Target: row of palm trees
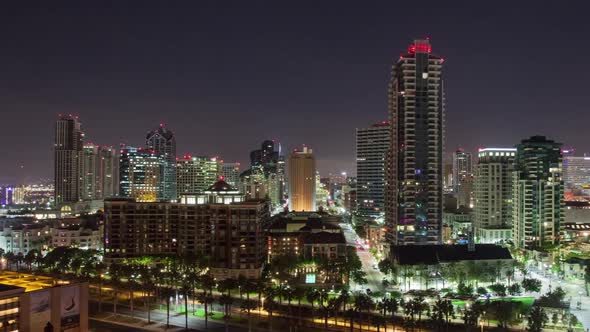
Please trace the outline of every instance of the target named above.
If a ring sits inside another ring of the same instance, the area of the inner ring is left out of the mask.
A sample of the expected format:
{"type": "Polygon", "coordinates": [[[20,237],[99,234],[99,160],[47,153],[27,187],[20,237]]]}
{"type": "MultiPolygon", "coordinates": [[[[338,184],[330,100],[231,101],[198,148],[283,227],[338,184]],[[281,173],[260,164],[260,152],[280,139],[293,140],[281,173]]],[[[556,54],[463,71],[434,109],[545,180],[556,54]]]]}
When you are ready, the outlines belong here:
{"type": "MultiPolygon", "coordinates": [[[[221,307],[227,326],[234,308],[247,316],[248,325],[251,329],[254,312],[260,316],[262,307],[267,313],[268,325],[272,331],[274,319],[278,316],[292,324],[299,326],[319,318],[325,330],[330,323],[349,326],[351,331],[357,328],[362,330],[363,326],[372,325],[379,329],[390,324],[404,324],[409,331],[424,323],[424,318],[438,330],[448,329],[455,312],[450,300],[439,299],[430,304],[421,297],[398,299],[387,297],[376,299],[364,293],[352,293],[346,288],[313,288],[298,286],[291,287],[288,283],[271,282],[269,277],[253,280],[242,277],[217,280],[212,276],[207,258],[193,256],[173,257],[148,257],[105,265],[100,259],[99,253],[75,248],[59,247],[42,256],[39,252],[31,251],[21,259],[13,257],[10,253],[0,253],[2,258],[6,260],[8,268],[22,269],[22,263],[29,270],[87,280],[98,286],[98,308],[102,310],[105,290],[111,290],[113,312],[117,314],[120,299],[126,299],[131,316],[135,315],[137,305],[143,306],[150,324],[153,309],[163,302],[166,310],[166,324],[170,325],[170,308],[183,307],[186,328],[188,328],[188,314],[196,315],[199,306],[204,313],[206,328],[214,305],[221,307]]],[[[473,309],[465,310],[464,321],[466,326],[475,327],[483,312],[473,309]]]]}

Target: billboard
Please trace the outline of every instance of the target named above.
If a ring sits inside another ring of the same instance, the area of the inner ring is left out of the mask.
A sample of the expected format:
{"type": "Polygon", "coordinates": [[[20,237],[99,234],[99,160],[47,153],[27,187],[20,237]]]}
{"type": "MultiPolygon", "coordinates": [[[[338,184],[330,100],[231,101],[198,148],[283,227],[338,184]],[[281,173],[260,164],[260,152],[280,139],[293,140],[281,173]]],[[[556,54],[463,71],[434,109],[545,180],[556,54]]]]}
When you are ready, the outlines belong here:
{"type": "Polygon", "coordinates": [[[30,323],[31,321],[30,330],[32,332],[43,332],[45,327],[47,323],[51,321],[51,290],[41,290],[39,291],[31,292],[30,297],[30,313],[30,323]]]}
{"type": "Polygon", "coordinates": [[[62,331],[78,326],[80,321],[80,289],[79,284],[75,286],[62,287],[60,291],[61,293],[60,305],[61,315],[61,327],[62,331]]]}

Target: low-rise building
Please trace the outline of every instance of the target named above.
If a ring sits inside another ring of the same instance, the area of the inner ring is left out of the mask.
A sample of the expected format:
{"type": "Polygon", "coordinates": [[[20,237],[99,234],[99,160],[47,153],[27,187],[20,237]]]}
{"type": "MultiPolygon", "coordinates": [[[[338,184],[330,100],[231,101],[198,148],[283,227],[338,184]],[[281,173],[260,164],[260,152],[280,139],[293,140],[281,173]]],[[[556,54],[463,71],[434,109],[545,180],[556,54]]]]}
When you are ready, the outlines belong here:
{"type": "Polygon", "coordinates": [[[86,228],[80,225],[72,225],[67,227],[52,228],[50,232],[51,234],[51,243],[53,247],[67,246],[66,247],[72,246],[84,249],[103,250],[103,229],[102,225],[97,228],[86,228]]]}
{"type": "Polygon", "coordinates": [[[17,273],[4,270],[0,278],[0,330],[8,332],[17,331],[26,332],[55,331],[82,332],[88,331],[88,283],[73,283],[63,282],[47,277],[17,273]]]}
{"type": "MultiPolygon", "coordinates": [[[[335,248],[337,257],[345,255],[345,250],[346,242],[336,219],[328,214],[300,212],[289,212],[276,215],[271,219],[267,232],[267,254],[269,262],[275,256],[285,255],[302,256],[306,258],[313,258],[317,252],[321,252],[320,247],[329,248],[335,248]],[[309,234],[336,234],[340,236],[321,235],[317,236],[312,236],[309,234]]],[[[328,258],[333,258],[334,256],[328,254],[328,258]]]]}
{"type": "Polygon", "coordinates": [[[26,255],[29,251],[34,249],[40,252],[48,249],[51,239],[50,229],[49,225],[42,223],[37,224],[33,223],[28,224],[11,223],[9,224],[5,224],[0,234],[0,248],[7,252],[11,252],[15,254],[19,254],[26,255]]]}

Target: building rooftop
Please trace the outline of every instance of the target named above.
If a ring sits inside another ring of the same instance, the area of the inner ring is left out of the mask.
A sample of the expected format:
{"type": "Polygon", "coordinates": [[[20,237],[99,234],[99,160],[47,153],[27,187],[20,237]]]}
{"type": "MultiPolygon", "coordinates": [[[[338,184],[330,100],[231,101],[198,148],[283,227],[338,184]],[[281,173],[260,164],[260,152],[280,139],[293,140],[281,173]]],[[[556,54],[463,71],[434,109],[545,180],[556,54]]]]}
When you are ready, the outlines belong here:
{"type": "Polygon", "coordinates": [[[322,232],[318,232],[316,233],[310,233],[303,235],[303,243],[306,244],[346,244],[346,239],[342,233],[322,232]]]}
{"type": "Polygon", "coordinates": [[[50,288],[62,284],[69,284],[69,282],[56,279],[51,277],[8,271],[0,271],[0,286],[6,288],[0,288],[0,291],[4,289],[7,290],[13,290],[19,288],[23,288],[25,292],[29,292],[41,289],[50,288]]]}
{"type": "Polygon", "coordinates": [[[470,252],[467,245],[415,245],[393,246],[391,250],[392,257],[395,257],[400,265],[421,265],[419,264],[432,265],[442,263],[446,263],[464,261],[493,260],[508,260],[513,258],[507,248],[491,244],[476,244],[474,251],[470,252]]]}
{"type": "Polygon", "coordinates": [[[207,192],[234,192],[238,190],[234,188],[233,187],[223,180],[223,178],[221,178],[217,181],[207,189],[207,192]]]}

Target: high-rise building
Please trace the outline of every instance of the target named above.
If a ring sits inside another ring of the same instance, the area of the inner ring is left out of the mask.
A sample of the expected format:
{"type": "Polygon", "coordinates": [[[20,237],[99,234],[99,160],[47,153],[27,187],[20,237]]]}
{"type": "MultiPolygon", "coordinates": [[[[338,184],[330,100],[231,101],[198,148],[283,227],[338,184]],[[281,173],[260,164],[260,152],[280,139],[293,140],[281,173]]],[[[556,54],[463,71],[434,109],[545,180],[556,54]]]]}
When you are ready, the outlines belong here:
{"type": "Polygon", "coordinates": [[[83,139],[84,135],[81,129],[81,125],[77,116],[68,115],[60,115],[55,126],[54,157],[55,204],[59,206],[64,203],[72,203],[80,201],[82,197],[81,193],[83,180],[82,172],[83,146],[83,139]]]}
{"type": "Polygon", "coordinates": [[[199,193],[204,191],[217,181],[221,171],[221,162],[218,158],[201,156],[202,157],[194,157],[186,154],[182,159],[177,160],[176,174],[177,178],[177,189],[179,194],[192,193],[199,193]]]}
{"type": "Polygon", "coordinates": [[[98,148],[97,172],[96,170],[97,178],[97,199],[103,199],[109,197],[113,197],[117,194],[118,188],[118,161],[115,148],[108,146],[102,146],[98,148]]]}
{"type": "Polygon", "coordinates": [[[83,200],[92,200],[96,199],[97,189],[97,168],[98,164],[97,160],[99,159],[98,154],[98,149],[100,148],[92,143],[85,143],[83,149],[83,161],[82,174],[83,178],[82,185],[82,192],[81,192],[83,200]]]}
{"type": "Polygon", "coordinates": [[[561,144],[547,139],[543,136],[534,136],[522,141],[517,147],[514,165],[513,180],[513,207],[512,211],[513,231],[513,243],[518,248],[530,248],[541,247],[547,243],[554,244],[559,242],[563,235],[564,219],[564,187],[562,177],[562,165],[561,144]]]}
{"type": "Polygon", "coordinates": [[[387,159],[387,178],[385,195],[386,207],[387,238],[390,243],[399,245],[414,244],[437,244],[441,242],[443,196],[443,171],[442,167],[444,128],[444,99],[442,69],[444,59],[433,54],[429,40],[415,40],[404,55],[403,53],[393,66],[392,76],[389,88],[389,122],[391,126],[391,139],[387,159]]]}
{"type": "Polygon", "coordinates": [[[474,217],[473,222],[477,241],[481,243],[495,243],[501,241],[511,240],[512,226],[512,178],[513,166],[516,150],[515,148],[483,148],[478,150],[478,162],[475,168],[474,203],[474,217]]]}
{"type": "Polygon", "coordinates": [[[180,202],[161,202],[143,203],[127,199],[105,199],[105,240],[105,258],[110,259],[119,259],[137,257],[147,255],[180,255],[188,253],[207,256],[210,260],[212,273],[217,279],[237,278],[241,275],[250,278],[259,278],[264,261],[266,239],[263,230],[267,225],[270,218],[267,200],[245,201],[235,188],[221,180],[210,186],[203,194],[196,195],[192,194],[180,195],[180,202]]]}
{"type": "Polygon", "coordinates": [[[156,202],[161,196],[160,191],[162,187],[160,184],[160,178],[165,162],[159,155],[150,150],[135,147],[125,146],[120,150],[119,163],[120,185],[119,194],[121,197],[134,199],[140,202],[156,202]]]}
{"type": "Polygon", "coordinates": [[[289,210],[294,211],[316,211],[316,167],[315,158],[311,149],[305,146],[300,150],[296,149],[289,155],[289,210]]]}
{"type": "Polygon", "coordinates": [[[357,216],[364,221],[371,221],[384,216],[384,196],[385,174],[385,160],[390,144],[390,124],[386,122],[382,122],[373,125],[367,128],[356,128],[356,158],[357,180],[357,216]]]}
{"type": "Polygon", "coordinates": [[[566,153],[570,151],[564,151],[563,162],[563,176],[565,188],[568,191],[572,191],[590,188],[590,157],[584,156],[574,156],[573,153],[566,153]]]}
{"type": "Polygon", "coordinates": [[[452,178],[453,190],[457,195],[460,191],[460,187],[463,180],[472,176],[472,156],[470,152],[466,152],[462,149],[459,149],[453,153],[453,168],[452,170],[453,174],[452,178]]]}
{"type": "Polygon", "coordinates": [[[163,123],[158,128],[148,133],[146,137],[146,146],[156,154],[161,157],[164,163],[160,180],[161,189],[159,191],[159,195],[158,199],[170,201],[177,199],[176,176],[176,143],[174,133],[165,127],[163,123]]]}
{"type": "Polygon", "coordinates": [[[239,186],[240,182],[239,176],[240,174],[240,163],[237,162],[233,163],[228,163],[222,162],[221,169],[221,175],[223,176],[225,181],[232,186],[237,188],[239,186]]]}
{"type": "Polygon", "coordinates": [[[453,174],[452,179],[453,191],[457,199],[457,208],[462,206],[467,208],[471,207],[473,182],[472,163],[472,155],[470,152],[466,152],[462,149],[459,149],[453,153],[453,174]]]}
{"type": "Polygon", "coordinates": [[[274,141],[266,140],[261,144],[261,148],[250,153],[251,167],[240,174],[241,188],[248,198],[266,198],[270,199],[273,208],[279,206],[284,198],[284,185],[285,181],[284,176],[284,159],[280,154],[280,143],[279,146],[279,151],[276,151],[274,141]]]}
{"type": "Polygon", "coordinates": [[[108,197],[114,196],[115,192],[115,150],[111,147],[105,147],[96,145],[92,143],[84,143],[82,173],[83,177],[82,188],[82,200],[99,200],[108,197]]]}

